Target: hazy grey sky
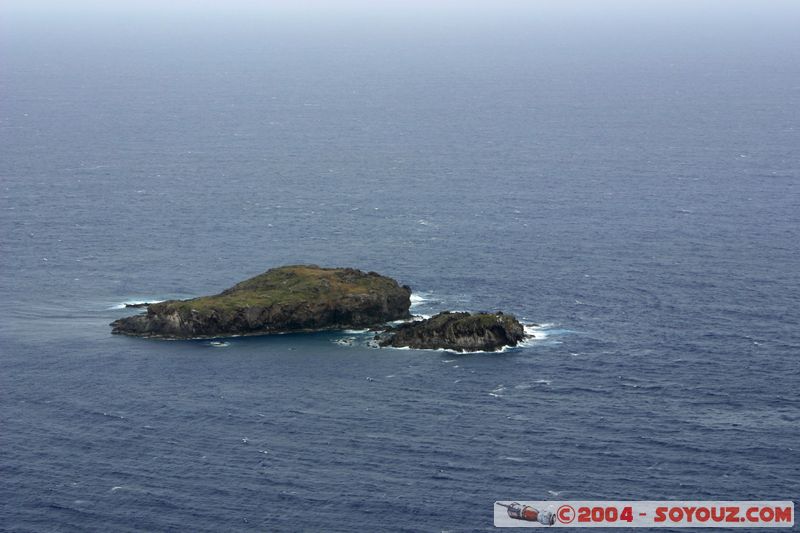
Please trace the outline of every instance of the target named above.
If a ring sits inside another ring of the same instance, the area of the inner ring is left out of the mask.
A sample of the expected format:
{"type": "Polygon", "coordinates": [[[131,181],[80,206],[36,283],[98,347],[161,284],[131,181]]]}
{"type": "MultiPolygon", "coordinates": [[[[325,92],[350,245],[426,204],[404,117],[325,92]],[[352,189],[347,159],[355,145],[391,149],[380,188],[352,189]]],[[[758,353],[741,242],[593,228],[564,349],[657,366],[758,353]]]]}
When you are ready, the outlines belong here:
{"type": "Polygon", "coordinates": [[[122,0],[115,1],[100,0],[5,0],[0,7],[5,22],[13,22],[16,17],[32,17],[53,18],[119,15],[205,15],[209,14],[279,16],[392,16],[407,18],[417,18],[445,16],[461,18],[505,16],[509,14],[548,17],[566,16],[592,18],[599,21],[621,17],[682,17],[700,19],[707,17],[749,18],[755,21],[780,15],[793,17],[800,16],[800,2],[793,0],[373,0],[122,0]]]}
{"type": "Polygon", "coordinates": [[[185,37],[206,48],[241,38],[258,38],[266,33],[291,35],[295,41],[326,39],[330,42],[349,42],[355,48],[390,38],[408,47],[424,49],[424,42],[449,37],[477,48],[483,42],[494,47],[497,41],[511,51],[515,40],[536,38],[537,43],[554,47],[561,41],[590,53],[598,46],[666,47],[677,46],[735,58],[736,54],[759,50],[761,54],[781,56],[784,64],[795,60],[800,52],[800,0],[378,0],[75,0],[5,0],[0,3],[0,57],[14,53],[16,43],[36,44],[35,34],[44,42],[55,36],[66,44],[78,39],[101,43],[148,43],[152,37],[175,41],[185,37]]]}

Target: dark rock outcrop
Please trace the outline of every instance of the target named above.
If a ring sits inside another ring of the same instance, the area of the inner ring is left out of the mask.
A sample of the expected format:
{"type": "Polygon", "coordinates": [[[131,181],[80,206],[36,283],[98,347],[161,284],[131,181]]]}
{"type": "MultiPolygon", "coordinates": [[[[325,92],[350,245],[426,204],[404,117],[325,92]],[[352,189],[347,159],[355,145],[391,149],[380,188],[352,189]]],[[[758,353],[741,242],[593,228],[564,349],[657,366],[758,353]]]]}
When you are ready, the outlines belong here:
{"type": "Polygon", "coordinates": [[[379,346],[406,347],[421,349],[444,349],[465,352],[470,351],[497,351],[506,346],[516,346],[525,336],[524,327],[514,316],[501,313],[481,313],[473,314],[465,312],[443,312],[425,320],[402,324],[376,336],[379,346]]]}
{"type": "Polygon", "coordinates": [[[260,275],[242,282],[216,295],[184,300],[172,300],[148,305],[146,313],[119,319],[112,323],[112,333],[138,336],[176,339],[203,338],[372,327],[386,322],[409,317],[411,288],[400,285],[393,279],[371,272],[367,273],[351,268],[323,268],[313,265],[296,265],[272,269],[260,275]]]}

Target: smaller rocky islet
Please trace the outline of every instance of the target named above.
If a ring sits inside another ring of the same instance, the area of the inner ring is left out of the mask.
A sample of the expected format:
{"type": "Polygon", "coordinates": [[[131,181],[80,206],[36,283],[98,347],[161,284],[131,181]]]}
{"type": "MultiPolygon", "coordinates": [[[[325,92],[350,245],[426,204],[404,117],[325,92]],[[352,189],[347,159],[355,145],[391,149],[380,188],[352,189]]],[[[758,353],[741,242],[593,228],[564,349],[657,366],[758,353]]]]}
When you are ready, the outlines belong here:
{"type": "Polygon", "coordinates": [[[491,313],[483,313],[453,312],[445,311],[425,320],[403,323],[378,334],[375,339],[381,347],[407,347],[417,349],[442,349],[462,352],[469,351],[496,351],[508,346],[515,346],[525,338],[524,327],[515,317],[501,312],[491,313]]]}

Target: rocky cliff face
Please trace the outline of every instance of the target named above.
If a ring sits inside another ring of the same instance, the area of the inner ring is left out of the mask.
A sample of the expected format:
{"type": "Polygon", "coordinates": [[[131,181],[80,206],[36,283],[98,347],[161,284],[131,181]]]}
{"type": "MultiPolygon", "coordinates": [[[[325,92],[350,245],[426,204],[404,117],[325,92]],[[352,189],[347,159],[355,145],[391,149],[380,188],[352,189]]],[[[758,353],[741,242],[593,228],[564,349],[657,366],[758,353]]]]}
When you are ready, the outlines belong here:
{"type": "Polygon", "coordinates": [[[296,265],[273,269],[238,284],[216,295],[186,300],[173,300],[149,305],[146,313],[120,319],[112,323],[112,333],[139,336],[177,339],[202,338],[371,327],[390,321],[409,317],[411,290],[392,279],[373,272],[367,273],[353,269],[334,269],[308,265],[296,265]]]}
{"type": "Polygon", "coordinates": [[[524,329],[514,316],[501,313],[484,313],[472,314],[464,312],[442,312],[427,320],[403,324],[378,335],[376,339],[381,346],[406,347],[421,349],[445,349],[457,351],[495,351],[507,346],[516,346],[525,336],[524,329]]]}

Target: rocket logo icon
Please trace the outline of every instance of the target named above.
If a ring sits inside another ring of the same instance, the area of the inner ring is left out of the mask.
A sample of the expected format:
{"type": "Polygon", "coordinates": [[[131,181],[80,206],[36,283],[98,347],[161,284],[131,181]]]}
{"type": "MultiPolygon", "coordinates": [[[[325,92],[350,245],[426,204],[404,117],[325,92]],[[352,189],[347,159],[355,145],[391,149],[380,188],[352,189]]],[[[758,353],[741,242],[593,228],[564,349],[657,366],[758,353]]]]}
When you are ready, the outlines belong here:
{"type": "Polygon", "coordinates": [[[514,502],[507,504],[500,502],[496,502],[496,505],[506,508],[509,518],[531,522],[537,522],[544,525],[553,525],[556,519],[555,515],[549,511],[541,511],[533,507],[514,502]]]}

